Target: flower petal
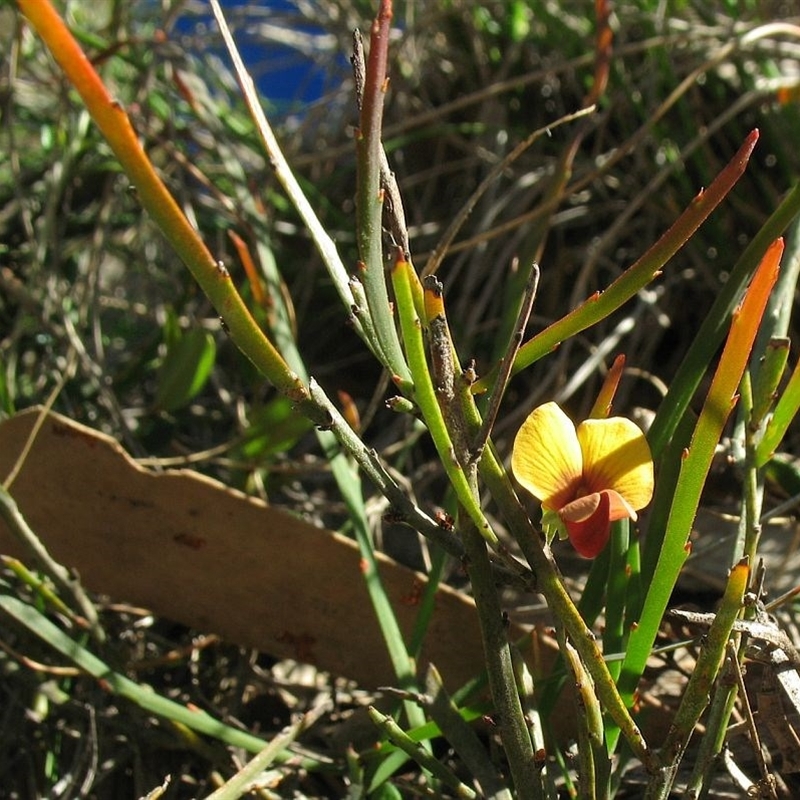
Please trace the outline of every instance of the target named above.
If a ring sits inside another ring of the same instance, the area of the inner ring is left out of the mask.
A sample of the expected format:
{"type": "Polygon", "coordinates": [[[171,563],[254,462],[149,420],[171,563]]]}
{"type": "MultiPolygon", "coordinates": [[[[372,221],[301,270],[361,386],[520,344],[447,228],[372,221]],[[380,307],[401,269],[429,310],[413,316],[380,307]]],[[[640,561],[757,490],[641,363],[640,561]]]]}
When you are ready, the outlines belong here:
{"type": "Polygon", "coordinates": [[[601,493],[609,496],[609,520],[616,521],[627,518],[636,521],[637,519],[637,513],[627,501],[616,490],[607,490],[601,493]]]}
{"type": "Polygon", "coordinates": [[[556,403],[549,402],[533,410],[522,425],[515,438],[512,454],[511,465],[514,475],[521,485],[542,502],[544,509],[556,510],[573,499],[580,485],[583,468],[581,451],[574,425],[556,403]]]}
{"type": "Polygon", "coordinates": [[[605,420],[592,419],[582,422],[577,429],[577,436],[582,450],[584,467],[583,476],[586,488],[590,492],[600,492],[612,489],[634,511],[644,508],[652,498],[654,482],[652,456],[644,434],[632,421],[621,417],[613,417],[605,420]]]}
{"type": "MultiPolygon", "coordinates": [[[[583,522],[593,515],[602,502],[602,495],[608,492],[597,492],[591,494],[582,496],[572,501],[558,510],[559,517],[565,522],[583,522]]],[[[608,502],[609,507],[610,509],[610,502],[608,502]]]]}
{"type": "Polygon", "coordinates": [[[607,491],[581,497],[561,510],[560,515],[566,527],[570,541],[577,552],[587,558],[594,558],[603,550],[609,538],[611,521],[610,514],[610,495],[607,491]]]}

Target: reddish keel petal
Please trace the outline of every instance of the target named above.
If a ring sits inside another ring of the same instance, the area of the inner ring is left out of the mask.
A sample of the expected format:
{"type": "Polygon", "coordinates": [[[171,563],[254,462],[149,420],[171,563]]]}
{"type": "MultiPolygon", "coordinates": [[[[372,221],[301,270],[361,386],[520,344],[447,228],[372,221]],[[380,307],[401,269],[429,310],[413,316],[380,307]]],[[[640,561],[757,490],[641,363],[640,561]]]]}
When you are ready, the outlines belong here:
{"type": "Polygon", "coordinates": [[[572,545],[581,556],[588,558],[594,558],[603,550],[610,536],[611,512],[611,500],[607,491],[580,498],[562,509],[559,514],[566,527],[572,545]],[[589,511],[588,515],[580,512],[589,511]]]}

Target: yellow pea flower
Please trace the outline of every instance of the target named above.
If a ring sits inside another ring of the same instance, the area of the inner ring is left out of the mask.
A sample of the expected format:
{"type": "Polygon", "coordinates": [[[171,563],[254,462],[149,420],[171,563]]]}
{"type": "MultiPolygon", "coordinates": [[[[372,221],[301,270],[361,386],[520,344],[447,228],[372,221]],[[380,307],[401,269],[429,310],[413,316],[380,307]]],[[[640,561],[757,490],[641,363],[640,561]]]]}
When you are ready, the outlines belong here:
{"type": "Polygon", "coordinates": [[[644,434],[632,421],[621,417],[585,420],[576,427],[556,403],[550,402],[534,409],[521,426],[514,440],[511,464],[514,476],[522,486],[542,503],[543,523],[550,540],[556,531],[563,538],[568,537],[579,554],[588,558],[595,558],[608,542],[611,522],[626,518],[637,520],[637,511],[644,508],[652,498],[654,484],[652,456],[644,434]]]}

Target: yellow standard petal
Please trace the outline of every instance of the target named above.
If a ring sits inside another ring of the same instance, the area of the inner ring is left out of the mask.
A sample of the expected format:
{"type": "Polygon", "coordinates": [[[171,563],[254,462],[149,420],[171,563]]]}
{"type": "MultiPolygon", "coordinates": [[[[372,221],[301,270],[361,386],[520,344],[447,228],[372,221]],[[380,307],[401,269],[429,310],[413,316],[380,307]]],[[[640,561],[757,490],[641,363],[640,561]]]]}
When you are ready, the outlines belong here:
{"type": "Polygon", "coordinates": [[[545,510],[557,510],[573,499],[580,486],[583,469],[581,450],[574,425],[556,403],[549,402],[533,410],[522,425],[514,441],[511,463],[513,474],[521,485],[539,500],[545,510]]]}
{"type": "Polygon", "coordinates": [[[614,417],[603,420],[592,419],[582,422],[576,430],[583,456],[583,477],[587,492],[599,492],[610,490],[617,492],[631,508],[638,511],[645,507],[652,498],[654,482],[652,456],[644,434],[632,421],[621,417],[614,417]]]}

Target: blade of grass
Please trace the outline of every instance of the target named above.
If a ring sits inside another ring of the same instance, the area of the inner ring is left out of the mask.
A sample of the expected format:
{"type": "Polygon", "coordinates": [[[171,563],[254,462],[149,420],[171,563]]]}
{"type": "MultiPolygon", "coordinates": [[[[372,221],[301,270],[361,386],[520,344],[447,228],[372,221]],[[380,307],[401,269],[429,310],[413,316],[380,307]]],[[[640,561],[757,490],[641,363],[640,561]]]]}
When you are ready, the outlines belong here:
{"type": "Polygon", "coordinates": [[[717,297],[702,324],[670,385],[668,392],[661,404],[648,434],[648,438],[654,458],[657,462],[684,414],[724,335],[727,322],[747,283],[774,240],[781,235],[800,213],[800,184],[796,184],[764,224],[739,258],[726,282],[721,286],[717,297]]]}
{"type": "MultiPolygon", "coordinates": [[[[513,368],[513,375],[529,366],[551,351],[566,339],[577,334],[607,317],[653,280],[669,259],[678,251],[729,192],[742,175],[758,139],[758,131],[754,130],[748,136],[739,150],[708,188],[698,194],[689,206],[653,246],[645,254],[626,270],[604,292],[594,294],[578,307],[525,343],[520,349],[513,368]]],[[[489,388],[494,379],[491,373],[475,383],[474,392],[482,392],[489,388]]]]}
{"type": "Polygon", "coordinates": [[[741,304],[734,314],[728,338],[689,446],[681,462],[680,473],[663,538],[654,528],[659,520],[652,520],[650,535],[663,540],[657,564],[652,573],[644,571],[644,583],[648,588],[641,615],[630,635],[619,683],[623,698],[628,705],[632,703],[636,686],[644,668],[678,575],[688,555],[687,543],[711,461],[724,426],[736,402],[736,393],[752,348],[768,298],[777,278],[784,243],[777,239],[765,255],[741,304]],[[648,574],[659,579],[648,579],[648,574]]]}
{"type": "MultiPolygon", "coordinates": [[[[605,624],[603,632],[603,651],[606,655],[623,652],[625,643],[625,607],[629,578],[627,555],[630,544],[630,522],[627,519],[613,523],[610,544],[610,554],[606,585],[606,607],[605,624]]],[[[620,673],[621,662],[613,662],[608,665],[610,673],[616,681],[620,673]]]]}
{"type": "MultiPolygon", "coordinates": [[[[86,673],[102,683],[109,691],[134,703],[144,710],[157,716],[184,725],[194,731],[207,735],[251,753],[259,753],[270,743],[240,729],[229,726],[201,710],[191,709],[157,694],[149,687],[140,685],[113,670],[104,662],[68,636],[36,609],[13,597],[0,595],[0,609],[25,627],[39,639],[59,652],[86,673]]],[[[284,751],[278,759],[282,762],[297,756],[284,751]]]]}
{"type": "MultiPolygon", "coordinates": [[[[577,157],[584,139],[591,129],[591,123],[588,118],[581,121],[576,127],[568,142],[562,148],[552,172],[547,181],[542,198],[535,211],[539,212],[536,219],[532,221],[520,251],[523,261],[540,262],[543,256],[553,223],[553,217],[571,190],[569,184],[577,157]]],[[[599,102],[607,86],[613,38],[612,29],[609,24],[610,9],[608,0],[596,0],[594,5],[596,28],[594,68],[592,85],[582,103],[592,108],[599,102]]],[[[512,272],[506,288],[504,305],[508,308],[502,318],[496,341],[501,347],[511,334],[518,297],[522,294],[523,274],[512,272]]],[[[492,358],[498,358],[503,352],[496,348],[492,358]]]]}
{"type": "MultiPolygon", "coordinates": [[[[316,433],[319,444],[328,462],[339,492],[348,510],[348,518],[362,557],[361,575],[365,583],[399,686],[410,689],[416,685],[415,660],[410,653],[380,576],[359,474],[352,461],[341,447],[334,432],[318,428],[316,433]]],[[[267,283],[272,288],[272,335],[281,345],[281,352],[293,370],[308,384],[309,376],[293,332],[290,316],[279,290],[280,278],[275,261],[261,259],[267,283]]],[[[412,703],[407,703],[406,710],[410,724],[417,727],[425,722],[419,707],[412,703]]]]}

